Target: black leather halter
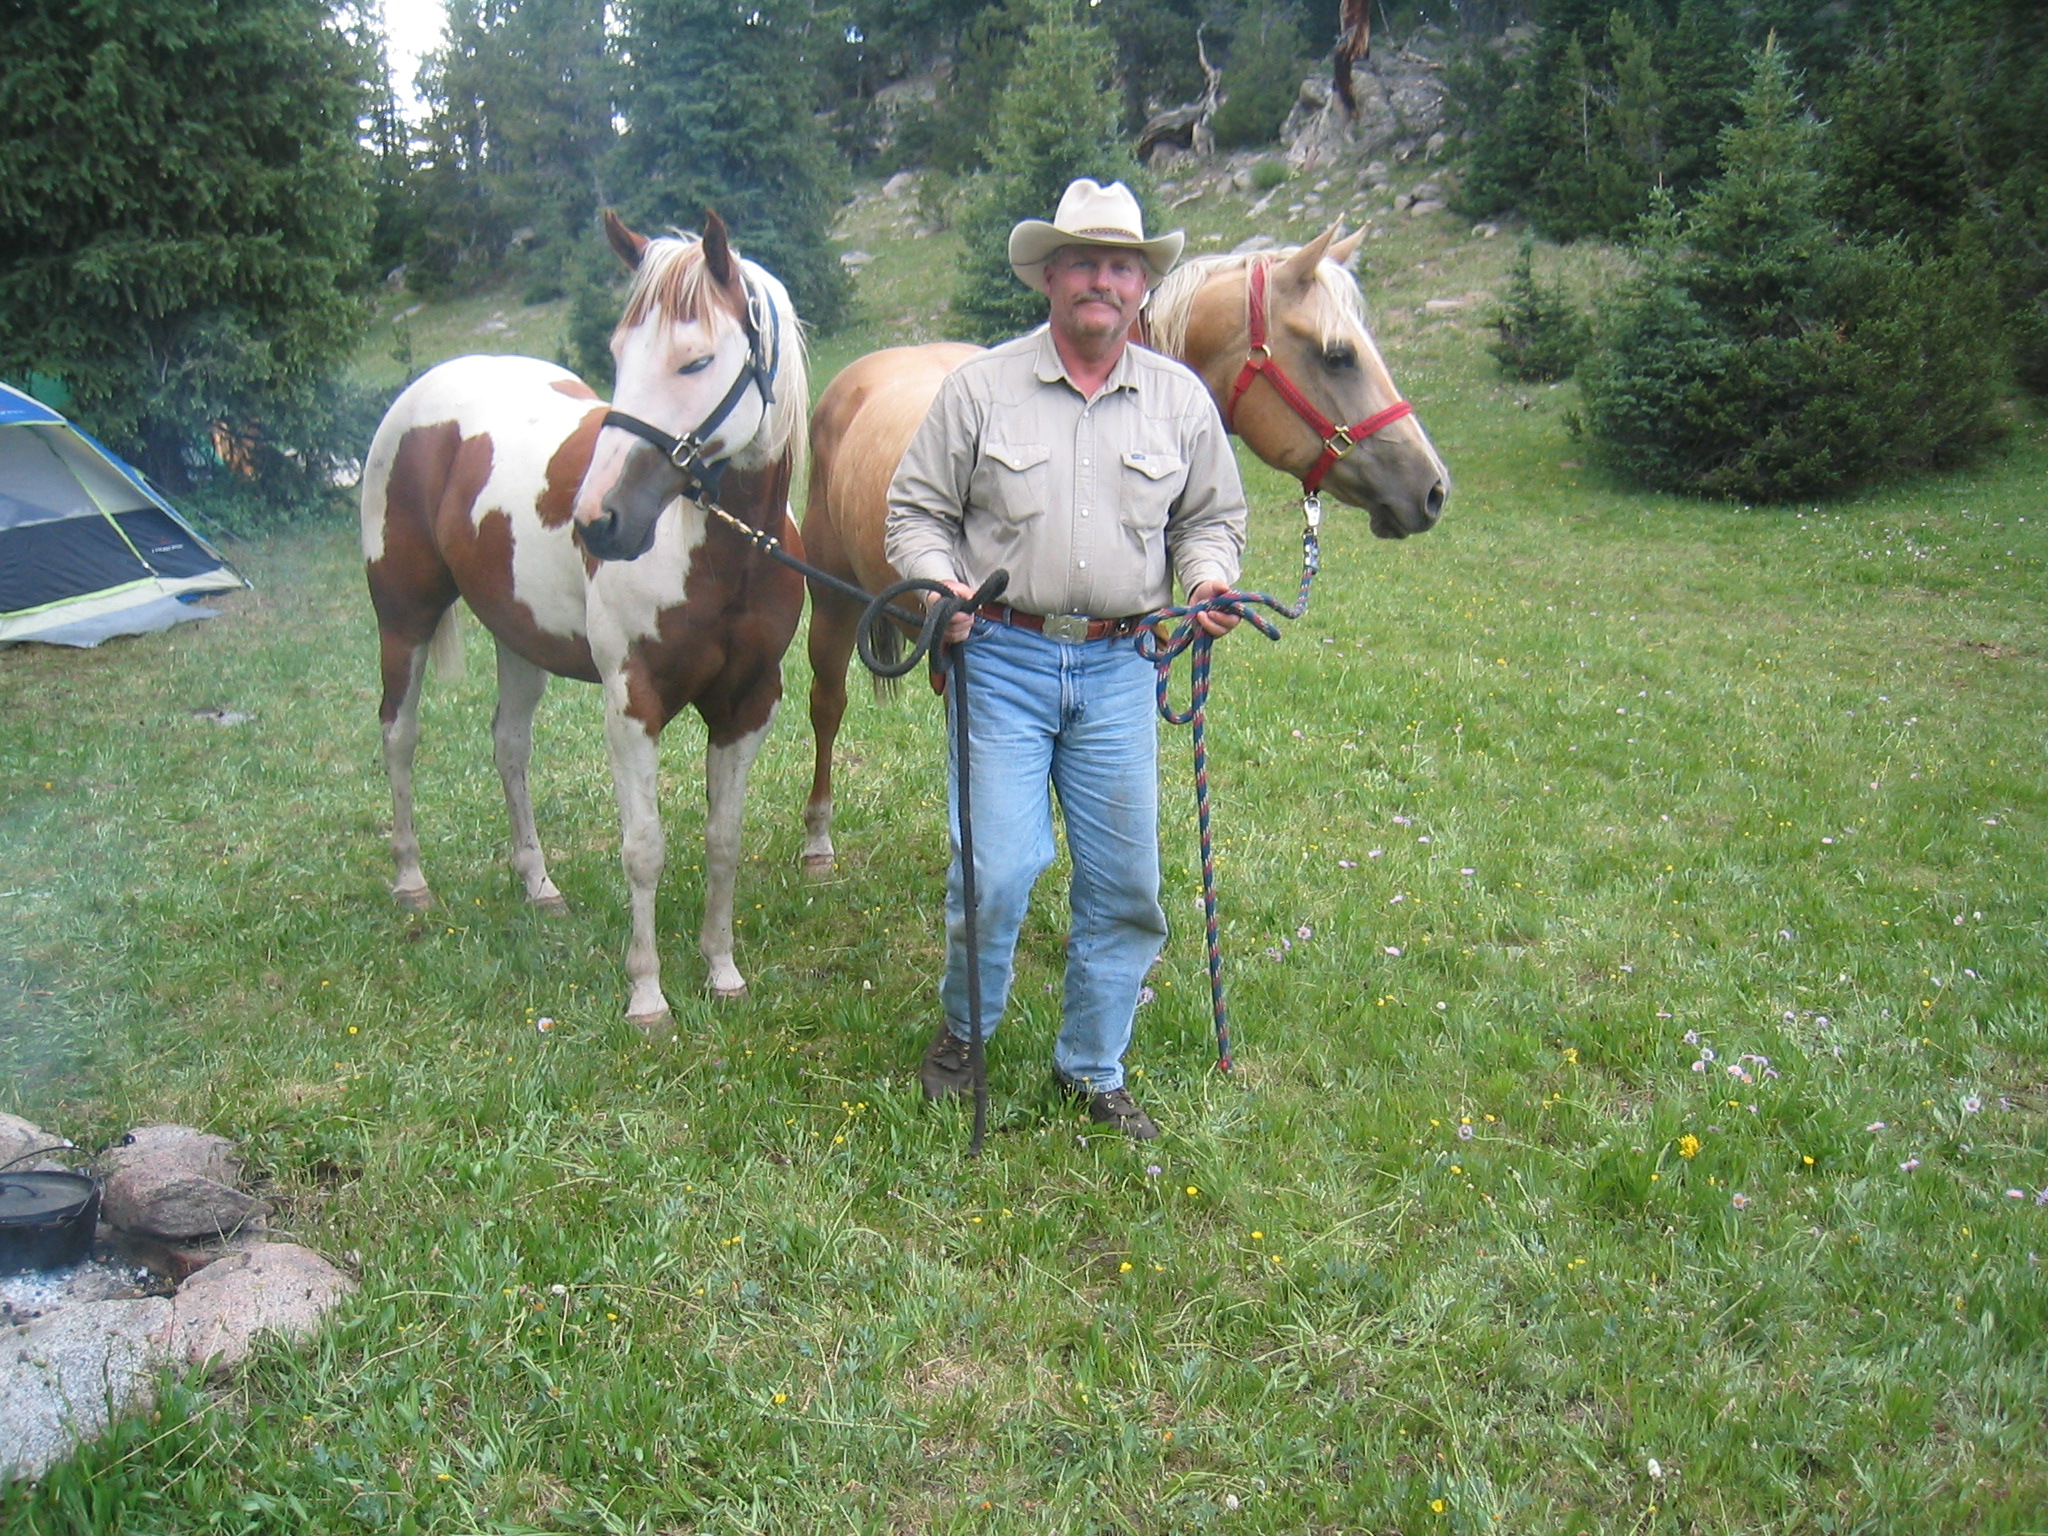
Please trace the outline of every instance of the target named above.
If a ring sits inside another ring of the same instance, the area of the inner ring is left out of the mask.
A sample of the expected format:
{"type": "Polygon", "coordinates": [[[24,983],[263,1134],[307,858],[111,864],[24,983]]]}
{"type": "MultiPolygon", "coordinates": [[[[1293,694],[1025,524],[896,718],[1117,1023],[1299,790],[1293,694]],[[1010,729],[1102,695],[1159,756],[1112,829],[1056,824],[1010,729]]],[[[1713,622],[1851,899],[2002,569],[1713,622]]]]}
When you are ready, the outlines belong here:
{"type": "Polygon", "coordinates": [[[684,477],[683,493],[694,500],[715,499],[730,456],[708,461],[703,454],[708,442],[751,386],[759,392],[764,413],[774,404],[774,378],[780,362],[780,318],[772,298],[748,285],[742,273],[741,286],[746,301],[742,322],[748,341],[748,359],[722,399],[694,429],[678,437],[616,408],[608,410],[603,425],[631,432],[657,448],[684,477]],[[756,305],[766,312],[768,333],[766,348],[756,316],[756,305]]]}

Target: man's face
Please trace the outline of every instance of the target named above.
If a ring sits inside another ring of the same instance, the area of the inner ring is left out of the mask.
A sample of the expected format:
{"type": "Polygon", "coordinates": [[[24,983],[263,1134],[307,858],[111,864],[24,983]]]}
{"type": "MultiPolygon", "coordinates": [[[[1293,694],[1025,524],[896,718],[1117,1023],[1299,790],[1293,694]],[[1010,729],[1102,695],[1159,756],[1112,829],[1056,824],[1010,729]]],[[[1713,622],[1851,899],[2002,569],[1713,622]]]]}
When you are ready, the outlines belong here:
{"type": "Polygon", "coordinates": [[[1055,332],[1075,341],[1107,341],[1121,338],[1137,318],[1147,289],[1148,272],[1142,257],[1135,251],[1112,246],[1063,246],[1046,262],[1044,273],[1051,304],[1051,324],[1055,332]]]}

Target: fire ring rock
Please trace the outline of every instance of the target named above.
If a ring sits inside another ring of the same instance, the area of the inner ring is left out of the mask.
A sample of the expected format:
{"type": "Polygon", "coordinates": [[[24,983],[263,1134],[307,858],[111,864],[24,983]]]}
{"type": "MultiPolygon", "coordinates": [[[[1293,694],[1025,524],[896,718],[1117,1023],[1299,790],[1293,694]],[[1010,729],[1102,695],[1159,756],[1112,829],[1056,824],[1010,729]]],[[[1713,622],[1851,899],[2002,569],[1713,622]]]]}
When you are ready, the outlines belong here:
{"type": "Polygon", "coordinates": [[[0,1477],[34,1477],[104,1431],[112,1418],[149,1407],[156,1373],[162,1362],[162,1340],[172,1321],[173,1304],[166,1299],[84,1303],[27,1324],[0,1331],[0,1477]]]}
{"type": "Polygon", "coordinates": [[[352,1280],[310,1250],[296,1244],[270,1243],[222,1258],[189,1277],[171,1301],[170,1358],[223,1371],[245,1360],[257,1335],[271,1331],[294,1339],[312,1336],[326,1311],[357,1288],[352,1280]]]}

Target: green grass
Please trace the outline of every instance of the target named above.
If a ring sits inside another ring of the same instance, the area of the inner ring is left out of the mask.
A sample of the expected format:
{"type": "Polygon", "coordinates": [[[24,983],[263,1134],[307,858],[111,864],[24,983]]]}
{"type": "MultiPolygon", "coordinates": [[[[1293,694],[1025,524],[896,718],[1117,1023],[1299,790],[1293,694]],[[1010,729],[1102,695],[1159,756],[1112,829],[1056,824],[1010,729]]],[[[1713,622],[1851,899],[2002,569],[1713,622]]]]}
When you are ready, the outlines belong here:
{"type": "MultiPolygon", "coordinates": [[[[791,708],[756,769],[740,898],[750,1003],[717,1009],[697,996],[701,729],[678,721],[665,760],[671,862],[661,919],[681,1042],[650,1050],[622,1020],[623,893],[596,691],[562,684],[539,716],[537,811],[569,916],[530,915],[504,863],[481,642],[465,684],[429,688],[419,778],[425,863],[442,905],[421,917],[391,907],[371,627],[347,527],[319,526],[237,551],[259,587],[226,618],[94,652],[0,651],[0,1104],[89,1141],[174,1118],[242,1139],[286,1229],[355,1268],[364,1289],[316,1347],[272,1350],[225,1387],[172,1390],[163,1409],[0,1505],[16,1531],[678,1531],[2039,1532],[2047,1530],[2044,985],[2042,720],[2048,715],[2048,431],[2033,417],[1978,471],[1819,509],[1748,509],[1639,496],[1602,482],[1560,425],[1572,392],[1502,385],[1482,351],[1484,311],[1423,321],[1422,299],[1500,286],[1512,245],[1388,215],[1366,281],[1393,365],[1458,478],[1440,530],[1389,546],[1335,508],[1312,614],[1273,646],[1244,631],[1219,650],[1211,746],[1239,1074],[1211,1073],[1191,815],[1168,826],[1174,935],[1132,1059],[1166,1137],[1143,1149],[1091,1135],[1044,1087],[1059,960],[1057,902],[1026,927],[1014,1014],[990,1051],[997,1131],[980,1163],[963,1161],[964,1119],[922,1107],[910,1073],[930,1026],[943,846],[940,736],[929,694],[854,702],[844,738],[837,881],[811,886],[796,872],[808,762],[800,646],[789,665],[791,708]],[[227,729],[192,714],[219,705],[255,718],[227,729]]],[[[876,254],[855,333],[822,347],[819,373],[902,330],[931,258],[862,228],[876,254]]],[[[1291,590],[1296,536],[1287,484],[1257,469],[1249,584],[1291,590]]],[[[1249,232],[1198,202],[1180,212],[1213,247],[1249,232]]],[[[1188,796],[1183,740],[1165,745],[1169,805],[1188,796]]]]}

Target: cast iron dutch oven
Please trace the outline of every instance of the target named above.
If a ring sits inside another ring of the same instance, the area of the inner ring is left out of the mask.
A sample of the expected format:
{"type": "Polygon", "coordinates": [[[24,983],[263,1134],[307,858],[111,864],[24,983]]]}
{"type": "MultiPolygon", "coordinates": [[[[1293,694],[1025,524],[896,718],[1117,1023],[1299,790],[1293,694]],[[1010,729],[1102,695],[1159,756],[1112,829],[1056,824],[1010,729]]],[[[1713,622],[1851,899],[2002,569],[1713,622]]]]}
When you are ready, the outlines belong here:
{"type": "Polygon", "coordinates": [[[68,1172],[33,1172],[0,1170],[0,1274],[65,1267],[83,1261],[93,1241],[101,1199],[97,1182],[87,1175],[68,1172]]]}

